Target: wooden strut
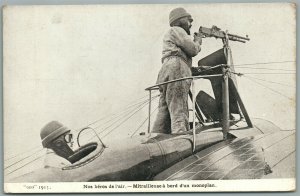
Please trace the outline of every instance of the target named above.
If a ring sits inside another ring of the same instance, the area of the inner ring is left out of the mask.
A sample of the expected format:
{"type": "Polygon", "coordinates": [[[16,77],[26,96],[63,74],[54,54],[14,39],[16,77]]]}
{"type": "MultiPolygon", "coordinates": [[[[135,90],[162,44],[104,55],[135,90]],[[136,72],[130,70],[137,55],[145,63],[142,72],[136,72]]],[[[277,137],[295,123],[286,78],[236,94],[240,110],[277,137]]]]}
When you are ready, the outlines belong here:
{"type": "MultiPolygon", "coordinates": [[[[222,83],[222,105],[223,109],[222,120],[222,124],[223,136],[224,140],[226,140],[229,129],[230,124],[229,119],[229,84],[228,86],[229,80],[229,75],[228,70],[229,68],[222,67],[223,78],[222,83]]],[[[234,95],[236,98],[239,106],[246,120],[247,124],[249,127],[253,127],[253,125],[249,117],[245,107],[239,94],[236,86],[232,79],[230,78],[233,88],[234,95]]],[[[232,55],[231,51],[229,47],[227,31],[225,34],[225,38],[223,39],[224,49],[224,50],[226,57],[227,66],[231,66],[233,63],[232,55]],[[230,64],[229,61],[229,56],[230,58],[230,64]]]]}
{"type": "Polygon", "coordinates": [[[222,68],[222,70],[224,74],[222,82],[222,92],[223,90],[222,97],[222,101],[223,113],[222,121],[223,139],[226,140],[227,138],[227,134],[229,130],[229,99],[228,76],[227,70],[226,68],[222,68]]]}
{"type": "MultiPolygon", "coordinates": [[[[228,75],[228,68],[222,67],[223,78],[222,83],[222,106],[223,110],[222,119],[222,123],[223,139],[226,140],[229,129],[229,94],[228,75]]],[[[230,52],[229,47],[227,31],[226,30],[225,36],[224,40],[223,38],[224,50],[226,58],[227,66],[229,65],[228,60],[229,59],[228,57],[230,52]]]]}
{"type": "Polygon", "coordinates": [[[196,136],[195,121],[195,112],[196,114],[195,107],[196,102],[195,93],[195,88],[194,79],[193,79],[191,84],[192,86],[192,98],[193,96],[192,100],[193,104],[192,103],[193,109],[192,107],[193,111],[193,152],[195,152],[196,148],[196,136]]]}
{"type": "Polygon", "coordinates": [[[151,119],[150,120],[151,114],[151,101],[152,95],[151,94],[151,90],[149,90],[149,102],[148,117],[148,135],[150,133],[151,119]]]}
{"type": "MultiPolygon", "coordinates": [[[[234,97],[236,97],[238,103],[239,109],[242,113],[242,115],[240,114],[241,118],[243,114],[245,118],[247,123],[248,127],[253,127],[253,125],[245,107],[242,100],[240,96],[236,85],[231,78],[229,78],[231,81],[233,89],[234,97]]],[[[229,46],[228,42],[228,38],[226,36],[227,40],[224,42],[226,46],[227,58],[227,63],[228,65],[228,60],[230,57],[230,64],[233,65],[233,61],[232,52],[229,46]]],[[[226,33],[227,35],[227,32],[226,33]]],[[[249,39],[248,40],[249,42],[249,39]]]]}
{"type": "Polygon", "coordinates": [[[236,85],[232,82],[233,91],[235,95],[234,95],[237,99],[239,106],[244,116],[247,123],[248,127],[253,127],[253,125],[249,116],[246,109],[240,96],[237,89],[236,85]]]}

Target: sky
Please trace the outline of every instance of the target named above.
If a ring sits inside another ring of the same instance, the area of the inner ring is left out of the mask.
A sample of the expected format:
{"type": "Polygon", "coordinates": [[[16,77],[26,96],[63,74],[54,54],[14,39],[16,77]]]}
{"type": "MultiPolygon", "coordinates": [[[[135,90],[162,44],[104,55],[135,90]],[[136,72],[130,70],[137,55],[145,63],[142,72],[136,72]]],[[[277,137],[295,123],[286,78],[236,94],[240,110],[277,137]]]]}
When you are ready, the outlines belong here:
{"type": "MultiPolygon", "coordinates": [[[[214,25],[233,34],[244,36],[248,35],[250,39],[248,43],[230,42],[235,65],[271,62],[296,61],[296,30],[295,7],[291,4],[278,4],[236,4],[132,5],[28,6],[9,6],[4,9],[4,45],[4,142],[5,148],[4,159],[36,147],[41,148],[40,129],[47,123],[55,119],[73,130],[77,130],[99,119],[116,113],[125,116],[127,106],[146,99],[148,95],[145,88],[154,84],[161,66],[162,39],[169,27],[168,21],[169,13],[173,8],[184,7],[192,16],[194,20],[191,32],[197,32],[200,26],[209,27],[214,25]]],[[[295,90],[296,76],[292,74],[268,74],[288,72],[297,68],[295,62],[280,63],[248,65],[248,68],[235,68],[238,73],[260,73],[249,75],[260,79],[255,82],[246,77],[237,78],[239,91],[250,117],[264,118],[271,121],[283,129],[295,129],[295,90]],[[286,84],[285,86],[263,81],[264,80],[286,84]],[[271,69],[286,69],[284,70],[268,70],[271,69]]],[[[148,110],[147,106],[103,139],[106,142],[131,136],[147,116],[148,110]]],[[[202,44],[202,51],[193,59],[193,66],[197,66],[197,61],[222,47],[222,42],[213,38],[205,38],[202,44]]],[[[197,90],[208,88],[206,80],[197,80],[197,90]]],[[[141,127],[141,131],[147,131],[147,122],[141,127]]],[[[157,99],[152,104],[152,111],[157,107],[157,99]]],[[[94,128],[99,127],[101,122],[93,124],[94,128]]],[[[112,128],[124,119],[117,120],[112,128]]],[[[155,111],[151,123],[155,117],[155,111]]]]}

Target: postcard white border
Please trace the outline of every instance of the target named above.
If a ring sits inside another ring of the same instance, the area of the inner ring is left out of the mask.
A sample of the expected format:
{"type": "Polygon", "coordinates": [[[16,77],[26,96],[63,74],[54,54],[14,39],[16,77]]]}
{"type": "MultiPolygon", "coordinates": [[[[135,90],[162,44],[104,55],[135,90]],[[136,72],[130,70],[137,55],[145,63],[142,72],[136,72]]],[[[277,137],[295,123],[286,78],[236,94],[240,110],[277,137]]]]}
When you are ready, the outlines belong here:
{"type": "Polygon", "coordinates": [[[294,178],[292,179],[266,179],[244,180],[213,180],[205,181],[207,180],[181,181],[155,181],[151,182],[147,181],[140,181],[122,182],[118,181],[114,182],[75,182],[53,183],[4,183],[4,189],[6,193],[77,193],[94,193],[101,192],[105,193],[116,192],[222,192],[233,192],[240,191],[238,192],[255,191],[295,191],[296,182],[294,178]]]}

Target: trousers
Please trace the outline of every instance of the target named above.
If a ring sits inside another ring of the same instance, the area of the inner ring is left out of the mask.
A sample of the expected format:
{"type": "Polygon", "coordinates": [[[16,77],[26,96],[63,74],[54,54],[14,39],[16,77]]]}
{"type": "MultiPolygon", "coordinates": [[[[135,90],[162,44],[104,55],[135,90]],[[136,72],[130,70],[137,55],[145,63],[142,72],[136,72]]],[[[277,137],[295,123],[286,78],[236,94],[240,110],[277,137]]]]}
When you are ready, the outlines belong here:
{"type": "MultiPolygon", "coordinates": [[[[191,80],[190,79],[186,80],[183,80],[159,86],[160,96],[158,109],[158,113],[153,127],[152,132],[159,133],[166,133],[164,134],[184,132],[189,130],[189,122],[188,99],[188,95],[190,88],[191,84],[191,80]]],[[[179,57],[173,56],[164,60],[162,67],[158,75],[157,84],[168,81],[191,76],[191,70],[184,60],[179,57]]]]}

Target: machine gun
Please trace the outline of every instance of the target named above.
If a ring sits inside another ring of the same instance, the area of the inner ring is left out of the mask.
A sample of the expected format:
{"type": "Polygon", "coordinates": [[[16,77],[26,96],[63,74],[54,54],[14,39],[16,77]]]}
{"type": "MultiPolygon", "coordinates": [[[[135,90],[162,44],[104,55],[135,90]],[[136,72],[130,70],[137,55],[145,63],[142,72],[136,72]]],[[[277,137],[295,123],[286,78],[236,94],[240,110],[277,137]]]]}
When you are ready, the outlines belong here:
{"type": "Polygon", "coordinates": [[[226,37],[226,33],[227,35],[229,40],[233,41],[237,41],[239,42],[246,43],[244,42],[251,40],[247,37],[249,36],[247,34],[246,37],[244,37],[232,34],[227,33],[223,31],[219,28],[216,26],[212,26],[212,28],[208,28],[204,27],[201,26],[199,29],[199,33],[203,35],[203,38],[210,37],[220,38],[220,39],[224,40],[226,37]]]}

